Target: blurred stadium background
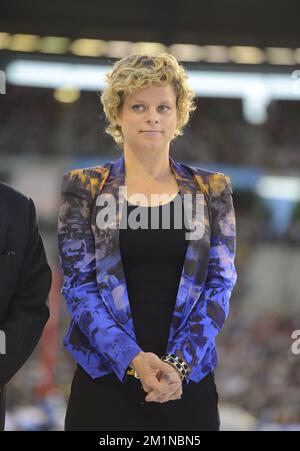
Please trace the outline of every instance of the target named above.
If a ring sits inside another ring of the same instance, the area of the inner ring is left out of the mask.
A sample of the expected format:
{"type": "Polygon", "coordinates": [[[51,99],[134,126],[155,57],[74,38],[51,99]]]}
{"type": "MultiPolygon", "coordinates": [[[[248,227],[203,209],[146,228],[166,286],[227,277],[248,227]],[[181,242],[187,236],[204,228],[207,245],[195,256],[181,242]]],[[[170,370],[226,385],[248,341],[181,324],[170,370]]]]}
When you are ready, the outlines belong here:
{"type": "Polygon", "coordinates": [[[51,316],[41,342],[30,359],[8,385],[6,430],[62,430],[74,364],[61,344],[70,321],[60,291],[62,281],[58,260],[56,233],[57,213],[62,175],[69,169],[100,164],[121,155],[111,138],[104,134],[105,122],[98,95],[103,86],[103,76],[115,60],[133,52],[172,52],[187,69],[191,84],[196,90],[198,107],[184,133],[171,147],[171,157],[189,164],[223,172],[231,177],[234,190],[238,240],[236,260],[238,280],[231,299],[231,312],[217,341],[219,362],[216,372],[222,430],[300,430],[300,356],[292,352],[292,332],[300,329],[299,288],[300,250],[300,56],[299,1],[191,1],[163,0],[147,2],[141,0],[79,1],[13,1],[2,4],[0,15],[0,67],[6,78],[2,80],[0,102],[0,178],[32,198],[38,210],[40,226],[53,276],[53,283],[49,299],[51,316]]]}

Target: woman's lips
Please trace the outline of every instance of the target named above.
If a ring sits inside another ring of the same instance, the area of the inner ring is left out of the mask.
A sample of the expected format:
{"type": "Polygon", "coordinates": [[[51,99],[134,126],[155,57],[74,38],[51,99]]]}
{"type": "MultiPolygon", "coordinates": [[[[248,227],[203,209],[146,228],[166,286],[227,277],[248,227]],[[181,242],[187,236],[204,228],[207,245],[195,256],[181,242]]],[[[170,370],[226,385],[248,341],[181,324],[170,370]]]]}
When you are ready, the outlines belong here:
{"type": "Polygon", "coordinates": [[[153,136],[158,135],[163,132],[157,131],[142,131],[143,134],[149,136],[153,136]]]}

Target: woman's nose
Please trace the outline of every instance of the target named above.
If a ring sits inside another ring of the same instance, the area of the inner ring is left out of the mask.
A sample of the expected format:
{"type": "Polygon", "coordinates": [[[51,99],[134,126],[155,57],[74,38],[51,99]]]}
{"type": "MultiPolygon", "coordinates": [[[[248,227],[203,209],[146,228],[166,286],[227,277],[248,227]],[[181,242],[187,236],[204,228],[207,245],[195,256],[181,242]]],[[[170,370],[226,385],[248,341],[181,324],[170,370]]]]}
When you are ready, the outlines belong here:
{"type": "Polygon", "coordinates": [[[149,109],[149,111],[147,113],[146,118],[147,122],[157,122],[158,120],[158,112],[154,109],[149,109]]]}

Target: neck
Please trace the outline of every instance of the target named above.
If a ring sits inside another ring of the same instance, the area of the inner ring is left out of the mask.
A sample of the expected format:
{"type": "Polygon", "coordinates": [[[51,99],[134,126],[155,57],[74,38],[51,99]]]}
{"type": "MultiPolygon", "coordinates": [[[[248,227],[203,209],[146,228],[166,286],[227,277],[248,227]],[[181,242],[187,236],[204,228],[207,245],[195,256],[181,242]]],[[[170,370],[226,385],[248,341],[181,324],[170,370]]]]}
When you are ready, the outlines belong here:
{"type": "Polygon", "coordinates": [[[127,179],[134,178],[140,178],[146,181],[157,180],[170,176],[172,172],[169,161],[169,152],[152,153],[150,152],[141,152],[137,153],[132,151],[129,149],[124,147],[124,151],[125,171],[127,179]]]}

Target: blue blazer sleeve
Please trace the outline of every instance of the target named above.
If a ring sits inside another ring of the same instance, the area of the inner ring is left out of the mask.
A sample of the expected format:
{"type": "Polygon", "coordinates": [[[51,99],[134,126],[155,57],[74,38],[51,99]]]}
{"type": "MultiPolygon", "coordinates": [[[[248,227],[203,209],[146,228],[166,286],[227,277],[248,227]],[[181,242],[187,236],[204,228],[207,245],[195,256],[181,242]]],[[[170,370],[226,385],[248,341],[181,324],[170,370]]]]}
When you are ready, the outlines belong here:
{"type": "Polygon", "coordinates": [[[188,383],[190,378],[194,373],[204,376],[211,367],[210,362],[215,351],[214,337],[220,332],[229,313],[229,301],[232,290],[236,282],[237,275],[234,263],[236,248],[236,229],[235,214],[232,196],[232,190],[230,178],[222,174],[222,180],[218,173],[211,185],[210,207],[211,213],[211,242],[206,280],[203,290],[184,327],[175,334],[171,343],[168,347],[167,352],[177,354],[187,362],[191,369],[186,381],[188,383]]]}
{"type": "Polygon", "coordinates": [[[91,227],[92,197],[91,190],[87,189],[86,179],[89,175],[84,174],[84,183],[77,177],[72,176],[72,171],[64,175],[63,179],[58,221],[58,235],[59,257],[64,279],[63,286],[61,292],[65,297],[69,314],[93,347],[110,362],[111,367],[120,381],[125,383],[126,377],[126,371],[132,359],[142,350],[138,345],[120,325],[112,317],[101,297],[96,278],[94,234],[91,227]]]}

